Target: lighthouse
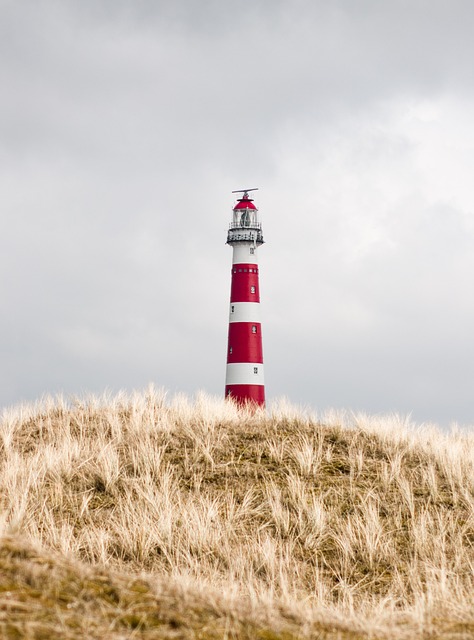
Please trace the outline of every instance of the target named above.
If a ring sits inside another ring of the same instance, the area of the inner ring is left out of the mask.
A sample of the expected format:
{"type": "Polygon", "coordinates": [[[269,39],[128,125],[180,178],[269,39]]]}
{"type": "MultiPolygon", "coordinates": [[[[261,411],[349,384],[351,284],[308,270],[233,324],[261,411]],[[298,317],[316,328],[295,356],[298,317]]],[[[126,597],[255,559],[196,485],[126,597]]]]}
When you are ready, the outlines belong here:
{"type": "Polygon", "coordinates": [[[233,209],[232,217],[227,236],[227,242],[233,249],[230,302],[225,395],[233,399],[239,404],[251,403],[263,406],[265,401],[264,376],[259,283],[258,249],[264,242],[257,209],[248,193],[257,189],[233,191],[241,195],[233,209]]]}

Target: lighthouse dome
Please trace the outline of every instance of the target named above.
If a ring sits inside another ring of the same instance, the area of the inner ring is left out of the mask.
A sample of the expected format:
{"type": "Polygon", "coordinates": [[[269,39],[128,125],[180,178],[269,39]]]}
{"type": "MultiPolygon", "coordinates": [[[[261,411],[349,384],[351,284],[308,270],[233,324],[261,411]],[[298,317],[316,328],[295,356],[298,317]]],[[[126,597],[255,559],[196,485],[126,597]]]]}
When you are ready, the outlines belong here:
{"type": "Polygon", "coordinates": [[[244,209],[249,209],[256,210],[256,208],[252,201],[248,196],[246,197],[244,196],[243,198],[239,199],[237,203],[234,208],[234,211],[244,209]]]}

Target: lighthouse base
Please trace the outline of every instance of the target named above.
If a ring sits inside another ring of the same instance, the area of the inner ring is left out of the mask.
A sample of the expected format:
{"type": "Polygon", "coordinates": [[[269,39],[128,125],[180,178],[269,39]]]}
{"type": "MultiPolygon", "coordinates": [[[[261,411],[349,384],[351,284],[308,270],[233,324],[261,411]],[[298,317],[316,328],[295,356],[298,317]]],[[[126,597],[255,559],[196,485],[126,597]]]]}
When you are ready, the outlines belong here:
{"type": "Polygon", "coordinates": [[[225,394],[226,398],[230,398],[240,405],[252,404],[253,403],[260,406],[265,406],[265,387],[262,385],[256,385],[235,384],[225,386],[225,394]]]}

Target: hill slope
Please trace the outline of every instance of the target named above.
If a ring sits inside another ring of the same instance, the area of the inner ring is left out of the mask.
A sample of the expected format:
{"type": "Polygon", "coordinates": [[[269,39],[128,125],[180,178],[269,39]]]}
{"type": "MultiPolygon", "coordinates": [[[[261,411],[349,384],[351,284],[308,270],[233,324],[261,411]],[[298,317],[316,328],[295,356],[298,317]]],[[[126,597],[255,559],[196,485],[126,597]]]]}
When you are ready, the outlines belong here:
{"type": "MultiPolygon", "coordinates": [[[[180,396],[167,403],[163,394],[150,389],[148,393],[67,403],[59,400],[5,413],[0,427],[1,469],[0,474],[1,508],[9,535],[4,552],[6,582],[0,590],[16,594],[14,582],[38,556],[30,548],[21,567],[10,571],[15,548],[14,533],[66,556],[53,561],[76,582],[89,571],[123,585],[147,584],[145,600],[159,597],[167,576],[180,598],[192,631],[208,627],[215,634],[202,637],[260,637],[256,634],[286,633],[318,638],[406,637],[457,638],[474,636],[474,473],[474,437],[470,434],[443,434],[435,430],[418,431],[397,418],[354,418],[346,425],[337,415],[318,421],[288,407],[253,414],[200,395],[193,405],[180,396]],[[198,614],[186,608],[197,592],[209,622],[190,623],[198,614]],[[213,608],[218,591],[221,604],[213,608]],[[149,574],[137,583],[139,572],[149,574]],[[161,587],[150,586],[157,578],[161,587]]],[[[109,626],[110,637],[145,637],[145,622],[128,635],[109,626]]],[[[48,596],[60,612],[62,593],[68,591],[63,582],[48,596]]],[[[163,624],[159,637],[186,637],[184,627],[166,630],[163,624]]],[[[79,602],[88,589],[73,589],[73,602],[79,602]]],[[[98,595],[96,612],[109,616],[98,595]]],[[[171,611],[178,607],[176,599],[169,602],[171,611]]],[[[7,600],[1,598],[0,609],[6,610],[7,600]]]]}
{"type": "Polygon", "coordinates": [[[69,561],[58,554],[46,553],[11,537],[3,537],[0,546],[0,637],[5,638],[31,638],[49,640],[53,638],[72,639],[97,638],[103,640],[110,638],[172,639],[181,638],[186,639],[215,640],[226,637],[242,640],[296,640],[299,626],[277,614],[275,619],[268,620],[268,616],[256,614],[231,606],[214,593],[203,594],[172,581],[162,579],[153,581],[138,577],[69,561]]]}

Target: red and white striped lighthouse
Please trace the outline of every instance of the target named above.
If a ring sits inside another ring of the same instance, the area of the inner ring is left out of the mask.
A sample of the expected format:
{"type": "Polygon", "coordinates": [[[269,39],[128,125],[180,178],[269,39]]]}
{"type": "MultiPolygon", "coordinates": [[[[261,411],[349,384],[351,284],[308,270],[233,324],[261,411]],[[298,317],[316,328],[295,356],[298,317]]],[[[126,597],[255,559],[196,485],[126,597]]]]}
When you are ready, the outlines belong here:
{"type": "Polygon", "coordinates": [[[258,211],[248,193],[256,188],[232,192],[243,194],[234,207],[232,221],[229,226],[227,242],[233,249],[230,304],[225,395],[242,404],[249,402],[261,405],[265,405],[264,377],[259,285],[258,248],[264,242],[260,223],[258,217],[258,211]]]}

